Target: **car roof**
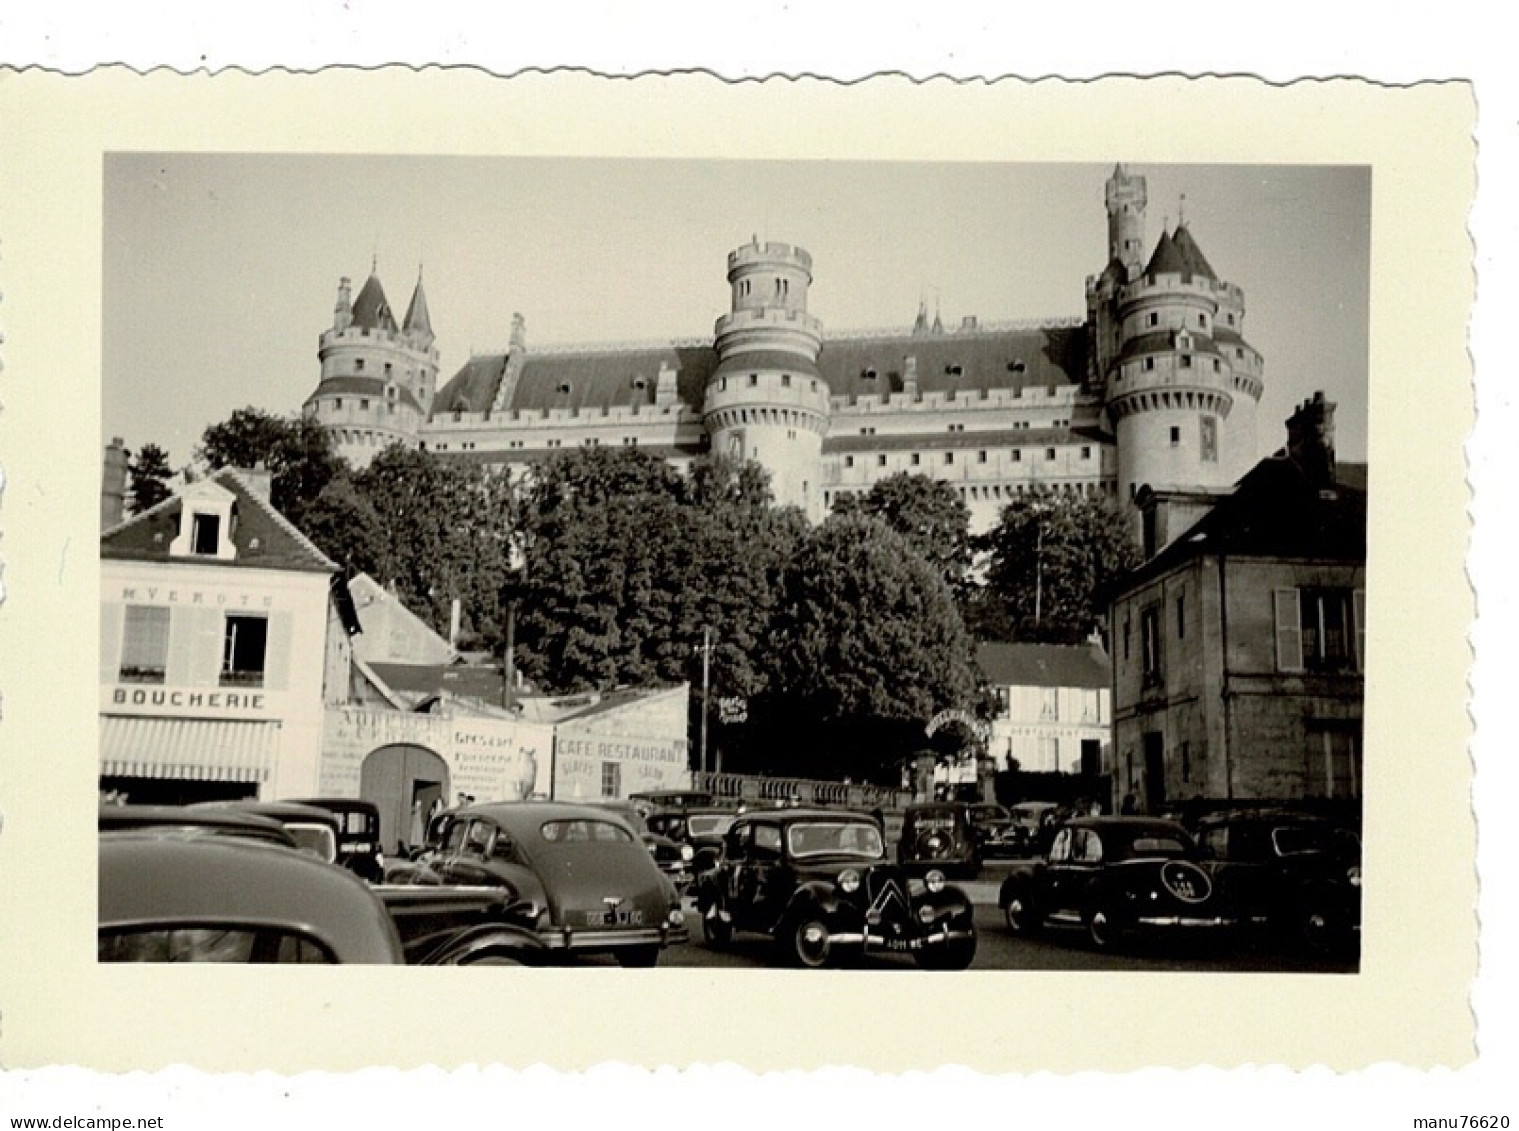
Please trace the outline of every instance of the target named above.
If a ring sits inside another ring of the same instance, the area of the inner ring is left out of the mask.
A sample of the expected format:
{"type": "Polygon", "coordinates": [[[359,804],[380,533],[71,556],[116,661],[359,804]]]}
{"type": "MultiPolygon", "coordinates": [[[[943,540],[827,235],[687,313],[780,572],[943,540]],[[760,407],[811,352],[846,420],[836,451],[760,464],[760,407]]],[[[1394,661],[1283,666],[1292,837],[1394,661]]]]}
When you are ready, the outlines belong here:
{"type": "Polygon", "coordinates": [[[303,798],[293,799],[288,803],[326,809],[336,812],[362,811],[378,815],[379,809],[377,804],[367,800],[355,798],[322,797],[324,798],[303,798]]]}
{"type": "Polygon", "coordinates": [[[143,830],[112,833],[99,837],[98,922],[100,929],[181,925],[268,926],[306,933],[326,943],[341,962],[399,963],[400,946],[387,910],[366,884],[351,872],[302,853],[272,845],[231,837],[167,838],[143,830]]]}
{"type": "Polygon", "coordinates": [[[271,818],[282,823],[301,821],[322,823],[337,827],[340,823],[333,811],[314,805],[288,801],[233,800],[196,803],[189,807],[198,810],[217,810],[248,813],[271,818]]]}
{"type": "Polygon", "coordinates": [[[1103,815],[1073,818],[1063,823],[1066,828],[1087,828],[1114,833],[1150,831],[1181,835],[1183,839],[1191,840],[1191,835],[1180,823],[1173,820],[1143,816],[1103,815]]]}
{"type": "Polygon", "coordinates": [[[800,821],[840,820],[876,826],[876,821],[871,815],[851,810],[824,808],[787,808],[779,809],[752,810],[738,816],[737,821],[748,821],[761,820],[788,824],[800,821]]]}
{"type": "Polygon", "coordinates": [[[242,810],[216,809],[168,805],[100,805],[98,817],[98,828],[103,831],[169,826],[229,832],[247,831],[254,834],[284,834],[283,825],[273,818],[242,810]]]}
{"type": "Polygon", "coordinates": [[[493,802],[472,804],[455,812],[456,820],[479,816],[492,820],[509,829],[517,830],[555,820],[598,819],[626,825],[626,821],[614,810],[588,803],[579,804],[563,802],[524,801],[520,802],[493,802]]]}

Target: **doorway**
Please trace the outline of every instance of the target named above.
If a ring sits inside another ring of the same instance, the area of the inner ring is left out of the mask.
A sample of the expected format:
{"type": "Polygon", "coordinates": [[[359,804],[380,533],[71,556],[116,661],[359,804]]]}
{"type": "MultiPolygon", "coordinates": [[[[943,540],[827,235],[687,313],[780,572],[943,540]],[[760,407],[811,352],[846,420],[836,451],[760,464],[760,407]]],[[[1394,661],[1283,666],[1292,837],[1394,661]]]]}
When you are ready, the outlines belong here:
{"type": "Polygon", "coordinates": [[[408,744],[395,744],[376,749],[367,756],[361,768],[360,795],[379,808],[381,844],[386,851],[399,850],[406,846],[418,846],[422,843],[428,818],[436,808],[447,807],[450,777],[447,765],[442,758],[424,747],[408,744]]]}
{"type": "Polygon", "coordinates": [[[1152,815],[1162,813],[1166,803],[1166,789],[1163,734],[1159,732],[1147,732],[1143,735],[1144,777],[1144,790],[1147,811],[1152,815]]]}

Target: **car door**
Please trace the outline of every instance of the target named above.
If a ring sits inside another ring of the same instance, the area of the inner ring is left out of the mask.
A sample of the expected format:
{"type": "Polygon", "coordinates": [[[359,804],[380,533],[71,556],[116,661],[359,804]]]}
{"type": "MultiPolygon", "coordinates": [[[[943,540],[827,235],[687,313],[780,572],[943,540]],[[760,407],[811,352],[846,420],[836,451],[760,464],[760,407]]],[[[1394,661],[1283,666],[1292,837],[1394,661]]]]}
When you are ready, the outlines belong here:
{"type": "Polygon", "coordinates": [[[493,822],[478,817],[458,822],[460,836],[452,837],[455,830],[449,830],[456,849],[446,860],[445,878],[451,883],[477,885],[498,885],[502,882],[490,872],[488,862],[498,831],[493,822]]]}
{"type": "Polygon", "coordinates": [[[790,886],[783,881],[787,871],[783,864],[783,831],[778,825],[770,823],[756,823],[753,827],[747,885],[747,896],[755,921],[767,927],[777,922],[783,913],[790,894],[790,886]]]}
{"type": "Polygon", "coordinates": [[[749,849],[753,827],[747,822],[738,822],[730,829],[724,840],[724,856],[720,874],[720,895],[731,918],[735,924],[747,925],[752,919],[745,895],[750,886],[747,876],[749,868],[749,849]]]}
{"type": "Polygon", "coordinates": [[[1096,871],[1091,860],[1096,834],[1093,830],[1066,826],[1058,831],[1050,848],[1045,877],[1043,908],[1046,915],[1063,918],[1080,918],[1090,897],[1090,888],[1096,871]]]}

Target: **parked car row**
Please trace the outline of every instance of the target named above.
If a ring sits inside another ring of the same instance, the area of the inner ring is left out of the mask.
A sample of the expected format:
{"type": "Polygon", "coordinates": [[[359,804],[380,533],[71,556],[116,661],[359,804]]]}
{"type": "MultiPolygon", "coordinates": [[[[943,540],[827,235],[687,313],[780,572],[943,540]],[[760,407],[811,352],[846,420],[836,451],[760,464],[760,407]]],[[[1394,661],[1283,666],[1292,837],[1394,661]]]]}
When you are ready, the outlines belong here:
{"type": "Polygon", "coordinates": [[[1092,946],[1107,949],[1137,938],[1220,935],[1266,937],[1287,948],[1323,952],[1355,953],[1359,947],[1361,870],[1359,841],[1353,832],[1312,816],[1285,810],[1214,814],[1200,825],[1199,840],[1178,822],[1141,817],[1082,817],[1064,821],[1054,833],[1048,852],[1029,868],[1009,875],[1000,886],[997,903],[1011,932],[1028,936],[1049,927],[1069,926],[1081,930],[1092,946]]]}

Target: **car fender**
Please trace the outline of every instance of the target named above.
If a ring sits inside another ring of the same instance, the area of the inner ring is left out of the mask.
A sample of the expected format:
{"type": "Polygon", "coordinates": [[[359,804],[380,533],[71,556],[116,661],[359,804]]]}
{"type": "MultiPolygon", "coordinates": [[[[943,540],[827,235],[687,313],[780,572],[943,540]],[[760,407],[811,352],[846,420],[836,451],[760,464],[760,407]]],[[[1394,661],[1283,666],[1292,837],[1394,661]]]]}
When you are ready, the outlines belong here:
{"type": "Polygon", "coordinates": [[[802,911],[813,911],[829,922],[837,921],[842,902],[837,887],[828,881],[813,880],[799,884],[786,905],[782,920],[802,911]]]}
{"type": "Polygon", "coordinates": [[[936,893],[925,891],[912,901],[915,909],[925,905],[933,907],[936,919],[965,917],[973,914],[973,905],[968,895],[958,886],[948,885],[936,893]]]}
{"type": "Polygon", "coordinates": [[[546,949],[537,935],[527,929],[501,924],[483,924],[460,932],[444,933],[439,938],[437,948],[420,960],[419,965],[466,965],[487,957],[508,957],[524,964],[531,964],[541,958],[546,949]]]}

